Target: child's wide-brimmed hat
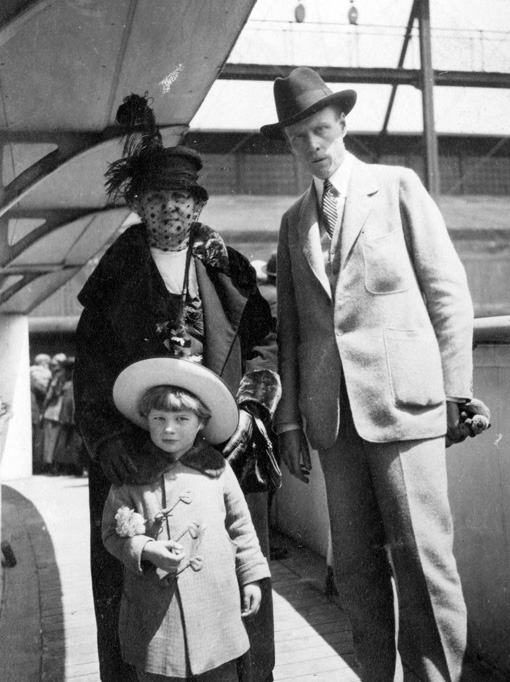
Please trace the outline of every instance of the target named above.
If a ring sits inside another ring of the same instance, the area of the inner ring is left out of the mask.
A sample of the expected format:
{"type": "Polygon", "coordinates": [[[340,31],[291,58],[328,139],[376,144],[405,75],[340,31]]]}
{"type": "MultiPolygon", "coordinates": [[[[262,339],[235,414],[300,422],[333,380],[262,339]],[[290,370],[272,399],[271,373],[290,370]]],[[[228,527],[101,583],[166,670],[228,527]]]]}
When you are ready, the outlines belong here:
{"type": "Polygon", "coordinates": [[[286,78],[278,77],[274,83],[274,96],[278,119],[277,123],[265,125],[261,129],[261,134],[270,139],[285,139],[284,128],[305,119],[326,107],[336,105],[346,116],[355,105],[357,96],[355,91],[350,89],[334,93],[326,84],[318,73],[309,67],[297,67],[286,78]]]}
{"type": "Polygon", "coordinates": [[[228,387],[214,372],[193,362],[174,358],[151,358],[134,363],[123,370],[115,381],[113,392],[114,403],[119,411],[132,422],[144,429],[148,430],[148,420],[139,413],[139,405],[142,397],[150,389],[157,386],[172,386],[187,390],[201,400],[211,415],[203,430],[204,437],[211,445],[227,441],[232,435],[237,427],[239,415],[235,399],[228,387]]]}

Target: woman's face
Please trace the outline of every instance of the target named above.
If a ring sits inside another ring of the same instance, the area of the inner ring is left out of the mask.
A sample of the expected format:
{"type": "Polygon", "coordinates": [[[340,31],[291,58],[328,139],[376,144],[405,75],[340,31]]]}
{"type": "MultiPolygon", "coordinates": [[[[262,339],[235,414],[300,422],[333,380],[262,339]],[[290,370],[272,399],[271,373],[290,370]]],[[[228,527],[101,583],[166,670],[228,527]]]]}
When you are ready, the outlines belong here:
{"type": "Polygon", "coordinates": [[[147,190],[139,195],[135,200],[133,208],[140,216],[147,228],[150,246],[166,251],[178,251],[186,248],[189,238],[189,234],[192,222],[198,219],[203,204],[195,200],[190,192],[182,190],[147,190]]]}

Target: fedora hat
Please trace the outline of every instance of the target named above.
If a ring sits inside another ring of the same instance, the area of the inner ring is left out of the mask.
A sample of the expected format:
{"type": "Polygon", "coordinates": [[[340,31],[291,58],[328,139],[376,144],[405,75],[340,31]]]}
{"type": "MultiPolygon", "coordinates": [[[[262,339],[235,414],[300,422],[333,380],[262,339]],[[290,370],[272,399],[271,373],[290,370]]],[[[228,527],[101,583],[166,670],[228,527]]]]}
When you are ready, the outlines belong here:
{"type": "Polygon", "coordinates": [[[113,390],[113,400],[118,410],[131,421],[142,428],[148,431],[148,420],[139,413],[140,400],[147,391],[156,386],[169,385],[185,389],[200,399],[211,415],[203,430],[204,436],[209,443],[218,444],[228,440],[238,425],[238,409],[234,397],[225,383],[211,370],[190,361],[166,357],[142,360],[131,364],[120,373],[115,382],[113,390]]]}
{"type": "Polygon", "coordinates": [[[354,106],[357,96],[355,91],[349,89],[334,93],[325,83],[319,74],[309,67],[297,67],[286,78],[278,77],[274,83],[274,96],[278,119],[278,123],[266,125],[261,128],[261,134],[270,139],[285,139],[283,129],[293,124],[305,119],[326,107],[332,105],[338,106],[344,114],[348,114],[354,106]]]}

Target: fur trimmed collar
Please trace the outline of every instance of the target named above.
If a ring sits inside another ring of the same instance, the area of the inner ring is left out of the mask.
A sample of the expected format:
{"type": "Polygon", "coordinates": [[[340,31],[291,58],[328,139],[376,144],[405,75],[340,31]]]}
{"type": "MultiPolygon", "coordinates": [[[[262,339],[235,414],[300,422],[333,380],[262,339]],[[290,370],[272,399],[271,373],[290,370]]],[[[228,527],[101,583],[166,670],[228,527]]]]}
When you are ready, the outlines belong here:
{"type": "MultiPolygon", "coordinates": [[[[149,440],[143,447],[138,455],[132,457],[138,472],[130,479],[125,482],[129,485],[145,485],[154,483],[177,463],[171,457],[156,446],[149,440]]],[[[223,472],[225,468],[225,459],[221,453],[203,440],[198,440],[193,447],[178,460],[182,465],[192,468],[212,478],[218,478],[223,472]]]]}
{"type": "MultiPolygon", "coordinates": [[[[145,226],[141,222],[131,226],[117,238],[105,253],[85,284],[78,296],[78,300],[86,308],[102,310],[109,306],[116,308],[119,300],[122,300],[124,289],[135,290],[139,296],[144,295],[147,301],[151,301],[153,293],[150,283],[152,277],[157,270],[151,255],[145,226]]],[[[235,288],[248,295],[257,289],[255,272],[244,257],[236,251],[226,246],[222,237],[213,229],[200,223],[193,223],[193,235],[194,243],[192,249],[193,256],[201,261],[212,277],[216,275],[225,275],[230,278],[235,288]]]]}

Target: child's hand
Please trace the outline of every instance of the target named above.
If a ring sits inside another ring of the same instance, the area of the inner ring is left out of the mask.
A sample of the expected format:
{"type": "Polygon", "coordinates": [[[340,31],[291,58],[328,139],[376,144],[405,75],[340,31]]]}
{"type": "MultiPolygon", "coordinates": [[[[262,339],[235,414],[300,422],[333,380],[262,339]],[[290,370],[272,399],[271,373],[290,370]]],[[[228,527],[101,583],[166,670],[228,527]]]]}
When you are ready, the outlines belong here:
{"type": "Polygon", "coordinates": [[[149,561],[159,568],[166,572],[176,572],[181,562],[185,556],[182,545],[171,540],[167,541],[160,541],[154,540],[147,543],[144,548],[141,559],[149,561]]]}
{"type": "Polygon", "coordinates": [[[242,587],[242,604],[241,617],[244,618],[256,614],[260,608],[261,598],[261,589],[258,582],[256,582],[247,584],[242,587]]]}

